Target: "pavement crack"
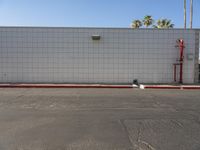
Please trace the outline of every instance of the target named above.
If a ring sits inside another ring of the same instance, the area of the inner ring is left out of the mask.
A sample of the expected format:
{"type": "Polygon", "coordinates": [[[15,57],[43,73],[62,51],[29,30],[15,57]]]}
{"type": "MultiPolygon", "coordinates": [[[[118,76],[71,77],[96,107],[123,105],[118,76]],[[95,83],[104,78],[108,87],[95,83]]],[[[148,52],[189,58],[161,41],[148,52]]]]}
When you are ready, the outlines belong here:
{"type": "Polygon", "coordinates": [[[154,147],[147,142],[142,140],[139,141],[139,142],[144,145],[150,150],[156,150],[154,147]]]}
{"type": "Polygon", "coordinates": [[[130,135],[128,131],[127,127],[124,123],[125,120],[121,119],[120,118],[119,123],[122,127],[122,128],[125,132],[129,141],[130,145],[132,145],[130,149],[130,150],[133,149],[133,148],[135,144],[134,144],[130,135]]]}
{"type": "Polygon", "coordinates": [[[126,133],[129,141],[132,146],[131,150],[132,149],[136,148],[138,150],[144,150],[144,148],[150,150],[156,150],[152,145],[145,141],[141,139],[142,135],[141,128],[142,123],[139,124],[138,132],[137,134],[137,138],[135,142],[133,140],[130,134],[129,133],[128,129],[124,122],[126,121],[122,119],[120,119],[119,122],[121,125],[123,129],[126,133]]]}
{"type": "Polygon", "coordinates": [[[141,128],[142,124],[143,123],[139,122],[139,126],[137,140],[137,142],[138,146],[137,144],[138,150],[143,150],[142,146],[143,148],[143,146],[140,145],[144,145],[147,149],[152,150],[156,150],[152,145],[145,141],[141,139],[142,135],[141,137],[142,133],[141,128]]]}
{"type": "Polygon", "coordinates": [[[24,95],[20,95],[16,97],[16,99],[24,97],[24,95]]]}
{"type": "Polygon", "coordinates": [[[137,142],[139,143],[139,142],[141,138],[141,126],[140,128],[141,124],[142,123],[139,123],[139,127],[138,132],[137,142]]]}
{"type": "Polygon", "coordinates": [[[177,120],[171,120],[171,122],[178,126],[178,127],[183,128],[183,127],[182,123],[177,120]]]}

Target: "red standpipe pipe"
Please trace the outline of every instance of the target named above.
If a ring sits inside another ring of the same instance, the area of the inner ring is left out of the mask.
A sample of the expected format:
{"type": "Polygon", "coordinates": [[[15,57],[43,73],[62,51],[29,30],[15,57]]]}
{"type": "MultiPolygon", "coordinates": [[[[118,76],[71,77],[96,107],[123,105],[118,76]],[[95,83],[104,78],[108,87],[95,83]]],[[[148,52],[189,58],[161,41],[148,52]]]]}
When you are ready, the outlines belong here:
{"type": "Polygon", "coordinates": [[[184,43],[183,39],[180,39],[179,45],[180,49],[180,83],[183,83],[183,66],[184,54],[183,56],[184,49],[185,45],[184,47],[184,43]]]}

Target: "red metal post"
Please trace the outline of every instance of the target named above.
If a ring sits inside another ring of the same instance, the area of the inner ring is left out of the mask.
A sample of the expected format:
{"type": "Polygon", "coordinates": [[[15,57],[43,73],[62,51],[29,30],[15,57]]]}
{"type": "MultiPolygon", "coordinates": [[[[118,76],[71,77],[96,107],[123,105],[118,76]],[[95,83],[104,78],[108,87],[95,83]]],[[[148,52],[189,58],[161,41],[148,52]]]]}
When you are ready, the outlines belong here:
{"type": "Polygon", "coordinates": [[[184,48],[184,42],[181,38],[179,43],[180,51],[180,83],[183,83],[183,64],[184,54],[183,56],[184,48]]]}
{"type": "Polygon", "coordinates": [[[181,83],[182,85],[183,81],[183,68],[184,54],[184,47],[185,49],[184,40],[183,39],[179,39],[178,41],[177,39],[177,43],[176,48],[177,46],[180,50],[180,59],[178,61],[180,62],[176,64],[174,64],[174,80],[176,83],[176,71],[177,73],[176,69],[177,67],[175,66],[180,65],[180,78],[179,83],[181,83]]]}

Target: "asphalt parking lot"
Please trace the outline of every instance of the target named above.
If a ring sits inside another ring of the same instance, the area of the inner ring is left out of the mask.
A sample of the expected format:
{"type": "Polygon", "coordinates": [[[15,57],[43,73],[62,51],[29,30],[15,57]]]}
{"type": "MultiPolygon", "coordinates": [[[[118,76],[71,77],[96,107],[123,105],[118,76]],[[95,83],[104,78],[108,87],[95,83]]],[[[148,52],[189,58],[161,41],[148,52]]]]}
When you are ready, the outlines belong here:
{"type": "Polygon", "coordinates": [[[200,150],[200,90],[149,90],[127,89],[0,89],[0,150],[200,150]]]}

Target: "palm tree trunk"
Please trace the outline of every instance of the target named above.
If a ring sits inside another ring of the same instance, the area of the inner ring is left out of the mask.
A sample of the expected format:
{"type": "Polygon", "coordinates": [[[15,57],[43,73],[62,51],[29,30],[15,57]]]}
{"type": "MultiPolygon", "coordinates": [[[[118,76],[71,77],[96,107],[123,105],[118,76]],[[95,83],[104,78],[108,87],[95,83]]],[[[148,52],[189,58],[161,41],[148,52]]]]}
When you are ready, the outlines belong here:
{"type": "Polygon", "coordinates": [[[190,27],[192,30],[193,24],[193,0],[190,0],[190,27]]]}
{"type": "Polygon", "coordinates": [[[187,24],[186,15],[187,15],[186,12],[186,0],[184,0],[184,28],[186,29],[187,28],[187,24]]]}

